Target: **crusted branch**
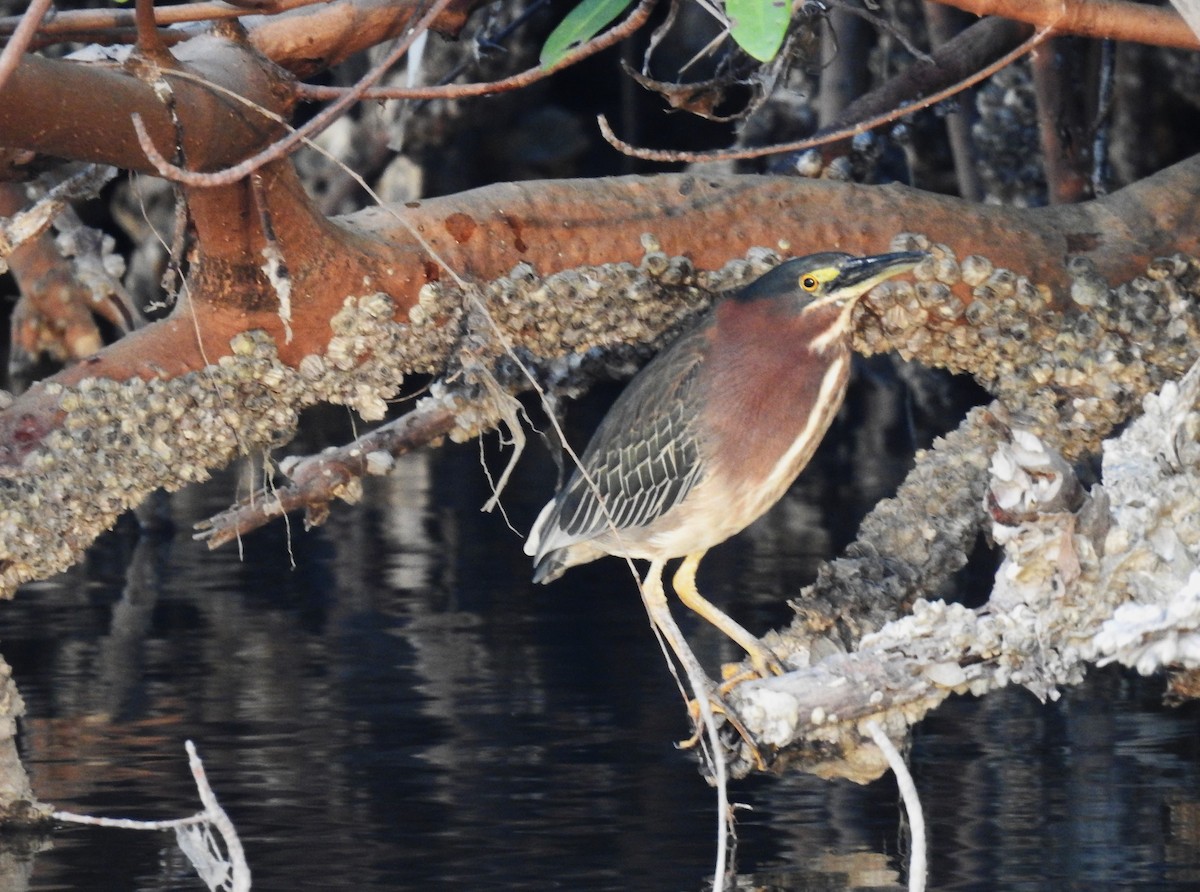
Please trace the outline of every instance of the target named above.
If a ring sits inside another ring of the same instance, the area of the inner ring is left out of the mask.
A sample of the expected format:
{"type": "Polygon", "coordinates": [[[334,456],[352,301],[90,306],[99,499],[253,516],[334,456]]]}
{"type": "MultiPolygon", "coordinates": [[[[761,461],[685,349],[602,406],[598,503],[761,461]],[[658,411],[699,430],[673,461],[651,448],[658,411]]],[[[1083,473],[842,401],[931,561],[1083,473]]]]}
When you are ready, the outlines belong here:
{"type": "Polygon", "coordinates": [[[938,601],[916,601],[912,613],[861,639],[856,652],[819,658],[783,677],[742,684],[729,699],[749,731],[777,752],[777,767],[792,763],[824,776],[842,776],[866,783],[887,767],[865,731],[864,722],[878,719],[894,737],[898,728],[911,725],[953,693],[979,694],[1018,683],[1043,699],[1057,699],[1060,687],[1080,682],[1089,665],[1118,661],[1148,674],[1166,669],[1194,671],[1200,667],[1200,460],[1200,367],[1197,363],[1178,385],[1171,381],[1146,400],[1146,413],[1104,448],[1103,483],[1084,493],[1066,462],[1031,433],[1015,429],[992,457],[988,499],[992,535],[1005,551],[989,603],[977,610],[938,601]]]}
{"type": "Polygon", "coordinates": [[[280,468],[288,477],[287,483],[263,489],[243,499],[225,511],[198,525],[196,538],[207,542],[210,548],[215,548],[300,507],[306,510],[306,526],[316,526],[323,522],[334,499],[355,503],[361,493],[361,478],[370,475],[385,475],[392,469],[395,457],[432,443],[455,429],[458,423],[458,411],[453,399],[428,398],[402,419],[384,425],[345,446],[328,449],[317,455],[286,463],[280,468]]]}

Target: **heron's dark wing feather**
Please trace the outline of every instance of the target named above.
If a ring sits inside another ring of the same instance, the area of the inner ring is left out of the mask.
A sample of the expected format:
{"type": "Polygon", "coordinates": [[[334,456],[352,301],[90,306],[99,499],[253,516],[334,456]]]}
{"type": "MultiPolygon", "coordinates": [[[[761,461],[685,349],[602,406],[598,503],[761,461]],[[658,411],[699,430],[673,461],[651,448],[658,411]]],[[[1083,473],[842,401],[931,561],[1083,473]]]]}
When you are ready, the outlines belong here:
{"type": "Polygon", "coordinates": [[[557,500],[554,521],[561,535],[574,542],[590,539],[610,528],[629,529],[647,526],[683,500],[698,478],[701,469],[694,398],[698,382],[698,371],[706,350],[708,326],[704,325],[686,334],[661,353],[629,384],[607,415],[580,460],[588,478],[577,469],[557,500]]]}

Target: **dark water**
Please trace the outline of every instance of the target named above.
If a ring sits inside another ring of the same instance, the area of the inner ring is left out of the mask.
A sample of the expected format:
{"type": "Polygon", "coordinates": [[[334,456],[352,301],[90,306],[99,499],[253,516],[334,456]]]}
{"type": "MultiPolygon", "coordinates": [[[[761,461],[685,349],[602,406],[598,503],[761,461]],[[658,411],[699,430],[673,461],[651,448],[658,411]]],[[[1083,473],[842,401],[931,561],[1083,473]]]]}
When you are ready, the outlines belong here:
{"type": "MultiPolygon", "coordinates": [[[[714,796],[673,742],[688,732],[684,712],[623,566],[614,561],[572,571],[556,587],[532,587],[520,540],[499,517],[478,513],[487,492],[474,446],[406,458],[400,474],[371,485],[364,505],[335,508],[329,525],[309,533],[279,524],[213,554],[189,540],[190,523],[223,505],[237,489],[232,476],[172,498],[175,537],[141,537],[127,524],[96,546],[87,565],[0,605],[0,644],[29,707],[20,740],[37,795],[65,810],[165,819],[199,811],[182,745],[195,740],[217,794],[242,833],[257,889],[495,889],[700,890],[711,870],[714,796]]],[[[910,760],[931,826],[931,888],[959,890],[1200,889],[1200,712],[1159,706],[1161,683],[1106,670],[1046,707],[1021,691],[954,701],[920,725],[910,760]]],[[[740,782],[731,794],[754,809],[741,812],[738,858],[744,888],[815,890],[893,888],[902,881],[906,842],[891,778],[866,787],[796,775],[740,782]]],[[[711,555],[700,581],[755,630],[784,620],[779,604],[854,524],[812,507],[847,500],[803,480],[796,495],[751,533],[711,555]]],[[[203,889],[168,835],[70,827],[46,839],[4,839],[16,857],[2,889],[203,889]]],[[[523,529],[553,483],[541,476],[517,481],[506,503],[523,529]]],[[[710,667],[737,655],[707,630],[684,624],[710,667]]]]}

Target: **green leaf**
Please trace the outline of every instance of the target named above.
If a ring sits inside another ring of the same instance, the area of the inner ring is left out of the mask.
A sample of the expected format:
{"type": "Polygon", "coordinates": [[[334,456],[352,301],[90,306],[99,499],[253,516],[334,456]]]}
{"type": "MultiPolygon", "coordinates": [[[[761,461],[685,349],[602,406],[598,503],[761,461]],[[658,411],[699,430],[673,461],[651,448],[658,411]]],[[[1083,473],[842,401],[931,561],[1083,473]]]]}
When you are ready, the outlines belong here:
{"type": "Polygon", "coordinates": [[[726,12],[731,22],[731,34],[734,40],[747,54],[762,62],[770,62],[779,51],[787,31],[791,15],[791,0],[726,0],[725,5],[726,12]]]}
{"type": "Polygon", "coordinates": [[[582,0],[563,20],[548,37],[542,49],[539,61],[543,67],[548,67],[559,61],[569,52],[594,37],[631,5],[632,0],[582,0]]]}

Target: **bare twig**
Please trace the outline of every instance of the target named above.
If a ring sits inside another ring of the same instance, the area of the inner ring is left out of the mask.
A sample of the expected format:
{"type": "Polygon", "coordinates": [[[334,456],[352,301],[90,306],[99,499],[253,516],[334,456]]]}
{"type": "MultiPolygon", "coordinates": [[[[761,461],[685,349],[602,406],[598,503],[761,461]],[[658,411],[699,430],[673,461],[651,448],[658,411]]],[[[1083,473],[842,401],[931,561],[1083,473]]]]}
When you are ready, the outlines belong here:
{"type": "Polygon", "coordinates": [[[32,39],[51,4],[51,0],[33,0],[26,12],[20,19],[11,39],[0,54],[0,90],[4,85],[19,63],[21,57],[29,46],[32,39]]]}
{"type": "Polygon", "coordinates": [[[599,129],[606,141],[625,154],[641,159],[664,162],[701,162],[751,159],[779,153],[807,150],[832,142],[850,138],[907,116],[916,111],[932,106],[980,82],[1033,50],[1054,32],[1053,26],[1047,26],[1007,54],[964,80],[909,105],[871,117],[852,125],[794,142],[769,146],[710,152],[689,152],[673,150],[656,150],[632,146],[616,136],[604,115],[598,116],[599,129]]]}
{"type": "MultiPolygon", "coordinates": [[[[503,92],[525,87],[614,45],[637,31],[648,19],[657,0],[643,0],[630,15],[620,24],[576,48],[553,65],[537,67],[515,75],[492,82],[454,85],[435,85],[424,87],[371,88],[358,94],[356,98],[367,100],[406,99],[460,99],[503,92]]],[[[349,88],[301,84],[297,88],[297,95],[307,100],[326,100],[344,96],[349,88]]]]}
{"type": "Polygon", "coordinates": [[[301,508],[320,511],[332,501],[345,493],[347,487],[379,466],[381,473],[389,469],[391,464],[378,461],[377,453],[395,457],[413,450],[449,433],[457,422],[456,410],[444,401],[431,401],[421,405],[402,418],[373,430],[349,444],[303,459],[290,470],[290,482],[285,486],[259,489],[223,512],[197,525],[196,539],[203,540],[214,549],[283,515],[301,508]]]}
{"type": "MultiPolygon", "coordinates": [[[[326,0],[273,0],[268,6],[256,9],[217,2],[203,2],[157,7],[154,11],[154,19],[159,26],[269,14],[276,14],[293,9],[329,2],[326,0]]],[[[83,9],[79,10],[59,10],[51,20],[40,23],[34,31],[44,46],[48,38],[71,39],[83,33],[110,31],[116,29],[129,29],[135,27],[135,14],[133,10],[103,9],[83,9]]],[[[0,19],[0,36],[15,34],[29,14],[0,19]]]]}

